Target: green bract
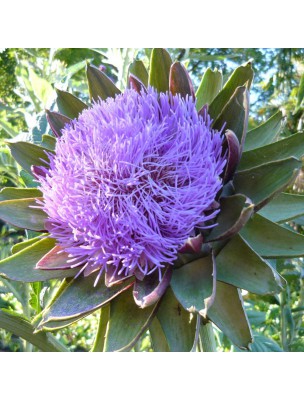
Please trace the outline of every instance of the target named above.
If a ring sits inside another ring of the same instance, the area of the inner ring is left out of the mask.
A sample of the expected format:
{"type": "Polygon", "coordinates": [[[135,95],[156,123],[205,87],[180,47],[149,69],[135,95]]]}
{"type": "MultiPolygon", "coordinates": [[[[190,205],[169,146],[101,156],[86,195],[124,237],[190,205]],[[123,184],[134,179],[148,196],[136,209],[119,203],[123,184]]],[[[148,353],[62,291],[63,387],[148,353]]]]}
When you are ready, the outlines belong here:
{"type": "MultiPolygon", "coordinates": [[[[6,279],[28,282],[38,282],[53,279],[64,279],[56,295],[31,325],[29,321],[21,321],[23,325],[18,332],[43,350],[52,352],[53,348],[48,335],[40,331],[52,331],[66,326],[101,308],[99,327],[93,351],[128,351],[149,328],[154,351],[190,351],[196,348],[201,327],[211,321],[228,336],[235,345],[242,349],[248,349],[253,337],[244,308],[240,288],[260,295],[280,293],[285,281],[267,260],[273,258],[304,257],[304,237],[284,227],[283,223],[304,214],[304,197],[283,192],[292,183],[301,167],[300,157],[304,154],[304,139],[300,133],[276,142],[283,116],[279,112],[257,128],[247,133],[250,87],[253,80],[252,63],[246,63],[235,70],[224,86],[221,72],[207,69],[195,94],[189,75],[182,64],[172,61],[165,49],[153,49],[151,56],[149,73],[141,61],[136,60],[129,67],[129,85],[138,91],[150,85],[160,92],[170,91],[174,94],[196,96],[198,113],[206,107],[213,120],[213,127],[219,129],[225,124],[225,144],[228,157],[224,178],[224,186],[217,199],[221,210],[216,219],[217,225],[212,229],[202,232],[196,243],[189,243],[187,252],[180,254],[173,267],[164,272],[165,285],[157,280],[139,281],[133,278],[117,281],[100,282],[94,287],[95,273],[85,278],[81,276],[73,279],[80,269],[61,269],[62,259],[57,254],[54,240],[45,237],[45,214],[39,209],[30,207],[43,194],[37,189],[3,189],[0,194],[0,218],[13,225],[42,233],[39,237],[14,246],[11,256],[0,262],[0,276],[6,279]]],[[[89,106],[68,92],[57,90],[57,105],[59,112],[47,111],[46,115],[54,135],[59,138],[62,128],[89,106]]],[[[31,172],[34,166],[42,166],[46,156],[45,150],[54,151],[55,138],[44,134],[43,147],[24,142],[8,143],[12,155],[25,171],[31,172]]],[[[95,67],[88,65],[86,70],[91,101],[116,96],[120,91],[106,75],[95,67]]],[[[14,330],[18,324],[17,316],[0,314],[0,327],[14,330]]]]}

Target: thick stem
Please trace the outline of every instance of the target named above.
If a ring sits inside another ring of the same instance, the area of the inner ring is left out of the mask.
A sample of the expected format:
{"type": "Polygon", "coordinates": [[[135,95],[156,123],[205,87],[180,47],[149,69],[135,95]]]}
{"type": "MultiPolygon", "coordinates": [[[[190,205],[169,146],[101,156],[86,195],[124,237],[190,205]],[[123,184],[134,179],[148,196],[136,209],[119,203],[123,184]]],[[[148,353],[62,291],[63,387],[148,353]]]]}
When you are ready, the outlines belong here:
{"type": "MultiPolygon", "coordinates": [[[[29,283],[25,283],[25,299],[23,303],[23,312],[26,318],[27,316],[28,320],[31,320],[31,312],[29,303],[30,299],[30,285],[29,283]]],[[[33,345],[29,342],[25,340],[24,342],[25,344],[25,351],[28,352],[32,352],[33,350],[33,345]]]]}
{"type": "Polygon", "coordinates": [[[212,324],[213,323],[209,322],[201,324],[200,331],[200,341],[201,351],[206,352],[215,352],[217,351],[215,337],[212,324]]]}
{"type": "Polygon", "coordinates": [[[194,352],[201,351],[200,348],[200,333],[201,321],[201,317],[198,313],[197,315],[196,329],[195,336],[195,337],[193,346],[191,350],[191,352],[194,352]]]}
{"type": "Polygon", "coordinates": [[[289,344],[290,346],[290,336],[288,330],[288,321],[289,297],[288,288],[286,291],[286,289],[280,293],[280,301],[281,321],[281,337],[282,347],[285,353],[290,351],[289,344]]]}
{"type": "Polygon", "coordinates": [[[103,352],[104,348],[106,333],[108,323],[110,314],[110,306],[109,304],[101,308],[98,327],[95,339],[95,341],[91,350],[93,352],[103,352]]]}
{"type": "Polygon", "coordinates": [[[51,344],[60,352],[69,352],[69,349],[63,344],[58,340],[57,340],[55,336],[54,337],[51,333],[47,333],[48,339],[51,344]]]}

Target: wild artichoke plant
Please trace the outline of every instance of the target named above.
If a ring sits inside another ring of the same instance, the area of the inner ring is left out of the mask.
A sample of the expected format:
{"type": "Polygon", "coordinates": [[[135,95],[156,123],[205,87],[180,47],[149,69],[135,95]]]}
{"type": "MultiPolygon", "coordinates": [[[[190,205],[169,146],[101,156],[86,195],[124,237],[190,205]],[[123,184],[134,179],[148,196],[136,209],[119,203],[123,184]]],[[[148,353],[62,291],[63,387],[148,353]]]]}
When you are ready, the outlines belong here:
{"type": "Polygon", "coordinates": [[[68,92],[57,90],[57,104],[59,112],[47,111],[47,117],[54,136],[45,135],[41,146],[25,142],[9,143],[12,155],[24,170],[31,174],[37,182],[37,188],[4,188],[0,195],[0,218],[16,226],[43,234],[13,247],[11,256],[0,262],[0,275],[7,279],[26,282],[38,282],[55,279],[63,281],[52,300],[33,321],[37,335],[65,327],[101,308],[94,350],[103,351],[126,351],[131,349],[145,332],[149,330],[154,351],[188,351],[202,347],[205,351],[211,321],[228,336],[235,345],[248,350],[252,335],[244,309],[240,288],[260,295],[279,293],[285,282],[266,259],[304,256],[304,237],[280,225],[299,214],[303,207],[302,197],[281,192],[292,183],[301,167],[300,158],[304,152],[301,133],[276,142],[283,116],[279,112],[257,128],[247,133],[249,106],[249,91],[253,78],[252,65],[248,63],[237,68],[222,88],[222,73],[207,68],[196,94],[186,69],[178,62],[173,62],[165,49],[153,49],[148,73],[142,62],[137,60],[130,65],[128,87],[123,94],[103,72],[93,66],[87,65],[87,77],[92,104],[88,106],[68,92]]]}

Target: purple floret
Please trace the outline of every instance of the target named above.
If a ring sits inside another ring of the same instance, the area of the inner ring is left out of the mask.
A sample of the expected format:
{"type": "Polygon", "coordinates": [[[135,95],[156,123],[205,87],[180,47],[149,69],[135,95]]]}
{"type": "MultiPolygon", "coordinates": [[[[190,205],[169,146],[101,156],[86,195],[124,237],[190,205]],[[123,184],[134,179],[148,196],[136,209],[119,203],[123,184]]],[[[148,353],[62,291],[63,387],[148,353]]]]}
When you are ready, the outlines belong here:
{"type": "Polygon", "coordinates": [[[82,266],[85,276],[97,269],[101,272],[110,268],[117,274],[128,275],[136,273],[146,275],[158,269],[160,276],[163,267],[174,262],[178,251],[195,229],[207,228],[209,219],[213,219],[217,211],[210,212],[210,207],[222,185],[221,174],[226,163],[222,153],[222,133],[210,129],[211,122],[207,113],[204,119],[197,113],[194,101],[191,97],[184,99],[177,95],[159,94],[150,88],[146,94],[128,90],[112,99],[95,103],[92,108],[82,112],[78,119],[64,129],[62,137],[57,140],[56,156],[51,156],[50,167],[47,175],[39,178],[44,200],[42,207],[48,216],[46,225],[50,234],[71,257],[71,267],[82,266]]]}

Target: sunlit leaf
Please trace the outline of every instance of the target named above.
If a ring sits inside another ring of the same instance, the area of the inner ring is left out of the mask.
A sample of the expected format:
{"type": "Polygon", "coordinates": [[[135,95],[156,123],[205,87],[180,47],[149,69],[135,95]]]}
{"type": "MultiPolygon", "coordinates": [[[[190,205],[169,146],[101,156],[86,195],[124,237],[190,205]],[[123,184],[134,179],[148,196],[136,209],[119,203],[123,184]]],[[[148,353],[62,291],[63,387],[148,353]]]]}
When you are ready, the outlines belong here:
{"type": "Polygon", "coordinates": [[[12,143],[7,143],[11,151],[13,157],[21,166],[25,170],[30,173],[32,173],[31,167],[34,165],[39,166],[47,167],[49,162],[49,158],[47,153],[53,153],[52,151],[37,145],[31,143],[25,142],[16,142],[12,143]]]}
{"type": "MultiPolygon", "coordinates": [[[[100,308],[125,290],[129,288],[131,284],[130,281],[120,285],[114,286],[111,288],[106,287],[100,278],[98,283],[94,288],[94,283],[98,272],[86,277],[80,276],[70,282],[57,299],[43,314],[43,318],[39,326],[42,327],[47,327],[47,324],[51,321],[57,321],[66,320],[78,317],[82,317],[100,308]]],[[[49,273],[49,271],[40,271],[40,272],[49,273]]],[[[61,269],[56,271],[60,273],[61,269]]]]}
{"type": "Polygon", "coordinates": [[[225,126],[225,130],[228,129],[234,132],[238,139],[240,144],[241,149],[242,149],[246,135],[248,123],[249,105],[249,93],[245,86],[237,88],[230,99],[225,105],[220,114],[216,116],[213,124],[213,128],[220,130],[225,126]]]}
{"type": "Polygon", "coordinates": [[[129,67],[129,74],[131,74],[138,78],[147,88],[148,85],[148,80],[149,78],[148,73],[142,61],[138,60],[136,60],[132,62],[129,67]]]}
{"type": "Polygon", "coordinates": [[[42,103],[45,108],[49,102],[54,95],[54,91],[50,83],[45,79],[44,79],[36,74],[32,68],[29,68],[29,79],[31,83],[32,87],[33,90],[36,96],[42,103]]]}
{"type": "Polygon", "coordinates": [[[56,88],[57,98],[57,105],[60,113],[71,119],[77,118],[78,116],[83,110],[88,108],[88,106],[83,102],[79,99],[70,93],[57,89],[56,88]]]}
{"type": "Polygon", "coordinates": [[[206,104],[210,105],[222,88],[222,84],[223,80],[222,73],[216,69],[214,71],[209,68],[208,67],[204,74],[200,84],[196,93],[196,107],[198,111],[206,104]]]}
{"type": "Polygon", "coordinates": [[[29,246],[30,246],[35,243],[42,239],[45,235],[46,234],[42,234],[42,235],[33,238],[16,244],[12,247],[11,252],[13,254],[15,254],[29,246]]]}
{"type": "Polygon", "coordinates": [[[6,187],[8,188],[3,188],[0,192],[0,201],[8,200],[27,199],[33,198],[37,198],[42,196],[42,192],[37,189],[33,188],[18,188],[6,187]]]}
{"type": "Polygon", "coordinates": [[[169,90],[169,79],[170,69],[172,62],[171,58],[168,52],[164,49],[158,48],[154,48],[151,53],[150,68],[149,81],[149,85],[152,86],[158,90],[158,92],[165,92],[169,90]]]}
{"type": "Polygon", "coordinates": [[[115,95],[122,93],[115,85],[105,74],[96,67],[92,65],[87,65],[87,71],[86,69],[87,74],[88,84],[89,86],[90,98],[96,101],[100,99],[105,100],[109,97],[115,97],[115,95]]]}
{"type": "Polygon", "coordinates": [[[244,148],[244,152],[248,151],[264,146],[273,142],[279,133],[282,127],[282,122],[283,118],[281,110],[270,118],[265,122],[256,128],[252,130],[247,133],[244,148]]]}
{"type": "Polygon", "coordinates": [[[73,276],[80,270],[77,268],[66,270],[42,271],[34,268],[37,263],[55,244],[55,239],[44,238],[37,242],[36,242],[5,259],[0,261],[0,276],[13,280],[27,282],[33,282],[44,281],[52,279],[61,279],[67,277],[73,276]]]}
{"type": "Polygon", "coordinates": [[[221,112],[230,99],[238,87],[246,85],[249,90],[253,77],[253,71],[252,67],[251,62],[249,62],[237,68],[232,74],[226,83],[223,88],[214,99],[210,105],[209,109],[209,113],[213,119],[217,117],[221,112]]]}
{"type": "Polygon", "coordinates": [[[12,138],[16,136],[17,136],[18,132],[14,130],[12,126],[8,123],[6,121],[0,120],[0,128],[1,128],[12,138]]]}
{"type": "Polygon", "coordinates": [[[238,169],[240,171],[248,169],[253,168],[259,165],[292,157],[299,158],[304,154],[304,134],[302,133],[292,135],[287,138],[271,144],[266,145],[260,148],[255,149],[244,153],[240,162],[238,169]]]}
{"type": "Polygon", "coordinates": [[[6,200],[0,202],[0,218],[8,223],[18,227],[35,231],[45,231],[45,221],[47,216],[44,211],[37,207],[36,199],[31,198],[27,199],[6,200]]]}

